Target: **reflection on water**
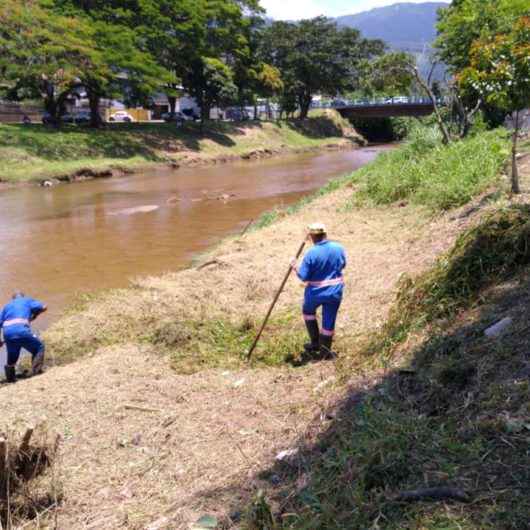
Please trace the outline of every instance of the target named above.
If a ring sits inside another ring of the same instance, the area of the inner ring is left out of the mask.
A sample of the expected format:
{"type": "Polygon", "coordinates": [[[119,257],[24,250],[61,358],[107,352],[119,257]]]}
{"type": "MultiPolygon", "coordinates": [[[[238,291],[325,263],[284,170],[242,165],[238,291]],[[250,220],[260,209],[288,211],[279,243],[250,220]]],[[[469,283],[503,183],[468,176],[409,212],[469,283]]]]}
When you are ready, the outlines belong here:
{"type": "Polygon", "coordinates": [[[131,177],[87,182],[50,188],[19,188],[0,193],[0,247],[2,263],[0,270],[0,304],[4,303],[13,290],[20,289],[48,303],[51,310],[40,323],[41,327],[58,315],[77,293],[127,285],[128,278],[137,275],[156,274],[185,267],[194,255],[220,240],[224,236],[242,229],[248,222],[274,206],[290,204],[311,190],[321,186],[331,178],[349,172],[373,159],[380,149],[374,147],[352,151],[296,155],[252,163],[243,163],[203,168],[190,168],[177,171],[162,170],[150,171],[131,177]]]}

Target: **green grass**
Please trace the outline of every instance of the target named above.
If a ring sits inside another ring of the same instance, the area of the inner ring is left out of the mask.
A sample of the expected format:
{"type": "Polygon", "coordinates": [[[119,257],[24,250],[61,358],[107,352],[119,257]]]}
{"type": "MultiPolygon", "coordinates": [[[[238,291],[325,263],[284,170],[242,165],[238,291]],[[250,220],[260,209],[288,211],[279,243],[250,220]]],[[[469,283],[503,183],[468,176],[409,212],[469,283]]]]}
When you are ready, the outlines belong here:
{"type": "Polygon", "coordinates": [[[282,218],[294,214],[313,201],[346,185],[354,186],[358,189],[344,207],[345,211],[357,206],[364,206],[368,204],[385,205],[404,200],[427,207],[434,212],[446,210],[463,205],[497,181],[509,154],[509,141],[505,130],[482,131],[467,139],[447,146],[442,145],[440,133],[435,126],[420,126],[413,127],[408,139],[404,144],[393,151],[382,153],[371,163],[349,175],[345,175],[331,180],[316,192],[285,208],[279,208],[263,213],[253,225],[253,231],[268,226],[282,218]]]}
{"type": "MultiPolygon", "coordinates": [[[[198,124],[188,123],[182,128],[177,128],[172,124],[111,124],[100,130],[67,125],[58,130],[40,125],[0,125],[0,181],[14,182],[68,176],[82,169],[128,168],[181,160],[182,156],[191,154],[205,159],[238,157],[267,149],[271,153],[291,150],[315,148],[343,141],[350,125],[336,113],[312,115],[306,122],[246,122],[242,124],[225,122],[212,122],[207,124],[204,135],[199,134],[198,124]]],[[[351,141],[360,138],[352,136],[351,141]]]]}
{"type": "MultiPolygon", "coordinates": [[[[154,346],[170,357],[173,367],[177,372],[188,374],[210,368],[239,368],[246,365],[246,355],[256,336],[260,322],[247,319],[237,323],[219,319],[186,322],[174,321],[162,322],[143,337],[144,341],[154,346]]],[[[298,311],[292,311],[272,317],[252,358],[254,366],[277,366],[299,362],[301,358],[293,356],[293,352],[302,352],[305,335],[294,323],[299,320],[298,311]]]]}
{"type": "MultiPolygon", "coordinates": [[[[237,321],[215,316],[207,318],[183,320],[174,315],[161,319],[138,314],[130,318],[120,315],[119,326],[103,329],[95,327],[88,337],[81,338],[67,328],[47,332],[45,339],[56,364],[65,364],[75,361],[100,348],[131,342],[149,345],[158,353],[169,358],[175,371],[182,374],[191,374],[205,369],[216,368],[232,369],[239,368],[248,368],[247,353],[256,336],[264,315],[246,316],[237,321]]],[[[252,366],[271,366],[296,365],[301,362],[305,333],[297,324],[300,319],[298,307],[271,316],[252,358],[252,366]]],[[[82,313],[90,306],[106,300],[108,296],[119,295],[124,291],[113,291],[81,297],[76,305],[71,306],[65,318],[82,313]]]]}
{"type": "Polygon", "coordinates": [[[379,155],[376,161],[355,173],[353,179],[358,184],[358,190],[352,200],[351,205],[367,202],[380,205],[388,204],[398,201],[409,201],[415,204],[424,205],[434,211],[447,210],[464,204],[496,181],[509,154],[507,133],[503,129],[481,132],[464,140],[454,142],[447,146],[442,145],[438,130],[434,127],[416,127],[411,133],[404,146],[399,149],[379,155]]]}

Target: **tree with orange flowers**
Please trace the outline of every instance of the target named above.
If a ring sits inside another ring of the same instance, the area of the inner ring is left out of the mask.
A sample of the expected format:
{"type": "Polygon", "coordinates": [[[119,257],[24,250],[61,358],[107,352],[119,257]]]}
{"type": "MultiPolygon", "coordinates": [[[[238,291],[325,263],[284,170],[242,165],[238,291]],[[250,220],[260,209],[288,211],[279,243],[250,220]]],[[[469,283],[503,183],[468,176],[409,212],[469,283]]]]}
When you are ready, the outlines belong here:
{"type": "Polygon", "coordinates": [[[521,16],[509,31],[486,38],[476,40],[471,47],[470,64],[457,76],[458,82],[462,90],[480,95],[485,101],[512,114],[514,125],[512,140],[512,162],[511,175],[512,193],[520,193],[516,155],[520,124],[519,116],[521,111],[530,107],[530,16],[521,16]]]}

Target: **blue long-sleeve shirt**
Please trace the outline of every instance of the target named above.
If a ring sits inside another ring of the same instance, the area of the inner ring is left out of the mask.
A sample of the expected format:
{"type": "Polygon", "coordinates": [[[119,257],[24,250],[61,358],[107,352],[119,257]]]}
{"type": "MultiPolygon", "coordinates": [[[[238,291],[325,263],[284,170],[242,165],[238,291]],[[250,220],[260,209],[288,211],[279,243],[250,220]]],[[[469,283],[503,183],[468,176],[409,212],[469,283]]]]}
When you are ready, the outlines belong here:
{"type": "Polygon", "coordinates": [[[14,299],[5,306],[0,313],[0,326],[3,330],[4,338],[6,338],[22,336],[30,332],[30,322],[35,315],[43,311],[44,306],[40,301],[27,297],[19,297],[14,299]]]}
{"type": "Polygon", "coordinates": [[[345,251],[342,245],[332,241],[324,240],[314,245],[305,255],[300,266],[297,271],[298,276],[302,281],[306,282],[306,296],[331,297],[335,298],[342,296],[343,286],[342,272],[346,265],[346,258],[345,251]]]}

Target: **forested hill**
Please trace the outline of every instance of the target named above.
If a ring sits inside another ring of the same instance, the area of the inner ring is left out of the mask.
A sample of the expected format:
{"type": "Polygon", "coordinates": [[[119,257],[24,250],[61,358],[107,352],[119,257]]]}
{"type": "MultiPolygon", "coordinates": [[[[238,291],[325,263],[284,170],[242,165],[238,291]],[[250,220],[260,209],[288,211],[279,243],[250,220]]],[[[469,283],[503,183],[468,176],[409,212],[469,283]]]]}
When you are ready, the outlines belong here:
{"type": "Polygon", "coordinates": [[[354,15],[348,15],[337,18],[338,25],[358,28],[366,38],[379,38],[385,41],[391,48],[415,52],[423,52],[424,46],[432,43],[436,35],[436,28],[437,12],[439,8],[447,7],[448,3],[438,2],[427,2],[423,3],[400,3],[359,13],[354,15]]]}

